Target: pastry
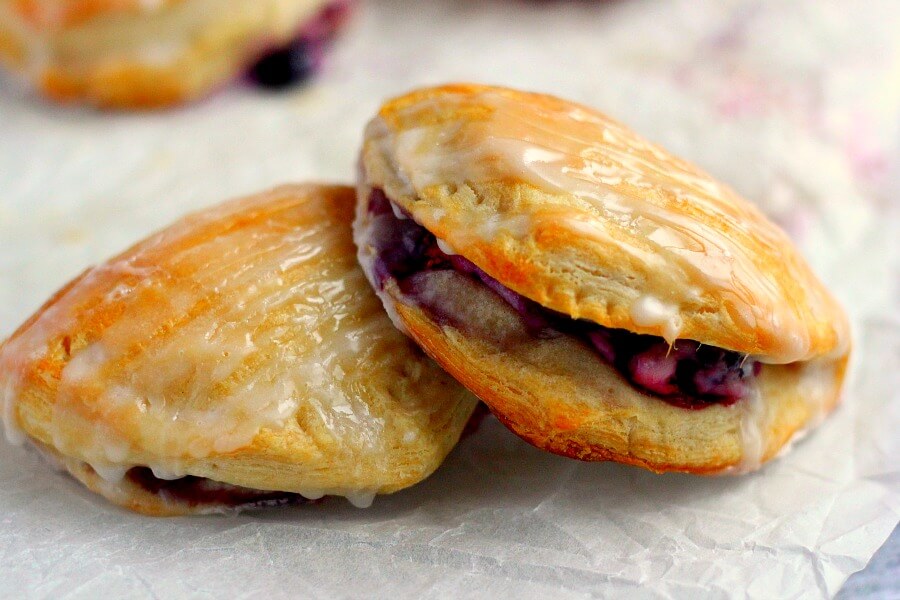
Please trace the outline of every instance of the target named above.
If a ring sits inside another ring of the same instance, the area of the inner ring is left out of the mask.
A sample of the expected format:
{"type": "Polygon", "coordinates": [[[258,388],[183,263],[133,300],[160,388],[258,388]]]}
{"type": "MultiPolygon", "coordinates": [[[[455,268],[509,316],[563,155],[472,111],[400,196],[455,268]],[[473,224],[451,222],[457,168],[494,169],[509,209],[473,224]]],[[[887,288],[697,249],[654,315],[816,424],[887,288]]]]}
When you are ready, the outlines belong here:
{"type": "Polygon", "coordinates": [[[849,352],[847,317],[784,234],[755,207],[713,178],[593,109],[544,95],[476,85],[451,85],[416,91],[387,102],[367,127],[362,148],[354,236],[363,268],[395,323],[456,378],[479,396],[510,429],[537,447],[578,459],[619,461],[657,471],[711,473],[753,470],[836,406],[849,352]]]}
{"type": "Polygon", "coordinates": [[[277,88],[312,74],[322,47],[343,20],[349,6],[349,0],[90,0],[0,0],[0,60],[20,72],[47,96],[60,101],[79,100],[104,107],[139,108],[168,106],[197,98],[249,69],[253,80],[277,88]]]}
{"type": "Polygon", "coordinates": [[[67,284],[0,347],[0,405],[7,436],[14,441],[29,440],[92,490],[127,508],[154,515],[172,515],[311,500],[337,494],[365,506],[375,494],[389,493],[417,483],[433,472],[458,440],[477,400],[393,327],[357,265],[350,227],[354,202],[352,187],[290,186],[209,209],[187,217],[67,284]]]}

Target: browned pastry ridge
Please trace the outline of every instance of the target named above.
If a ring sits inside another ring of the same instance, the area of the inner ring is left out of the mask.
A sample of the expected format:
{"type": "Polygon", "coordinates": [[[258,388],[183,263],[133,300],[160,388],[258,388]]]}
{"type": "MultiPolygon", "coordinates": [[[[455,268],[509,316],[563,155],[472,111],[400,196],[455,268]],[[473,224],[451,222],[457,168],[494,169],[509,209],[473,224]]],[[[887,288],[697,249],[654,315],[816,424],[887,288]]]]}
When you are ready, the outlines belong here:
{"type": "Polygon", "coordinates": [[[801,431],[814,425],[836,405],[850,350],[847,317],[784,234],[754,206],[705,173],[593,109],[549,96],[481,85],[450,85],[418,90],[387,102],[367,127],[362,149],[355,234],[360,262],[396,324],[493,410],[515,433],[542,449],[586,460],[614,460],[658,471],[709,473],[752,470],[777,454],[801,431]]]}
{"type": "Polygon", "coordinates": [[[192,214],[100,266],[92,268],[61,290],[0,346],[0,407],[9,438],[32,441],[92,490],[127,508],[152,515],[173,515],[307,500],[339,494],[359,504],[417,483],[432,473],[455,444],[478,401],[393,327],[356,262],[350,227],[354,202],[352,187],[302,185],[287,186],[192,214]]]}

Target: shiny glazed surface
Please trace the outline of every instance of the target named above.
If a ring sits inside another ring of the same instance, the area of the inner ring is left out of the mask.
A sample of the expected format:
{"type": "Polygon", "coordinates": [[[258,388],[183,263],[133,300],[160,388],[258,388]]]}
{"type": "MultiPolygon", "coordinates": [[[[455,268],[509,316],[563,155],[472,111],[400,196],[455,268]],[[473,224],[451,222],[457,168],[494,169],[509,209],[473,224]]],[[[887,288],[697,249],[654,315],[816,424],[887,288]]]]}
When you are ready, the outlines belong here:
{"type": "MultiPolygon", "coordinates": [[[[620,329],[609,329],[587,321],[571,319],[566,315],[547,309],[507,288],[466,259],[449,251],[445,244],[431,234],[390,201],[381,190],[373,190],[369,197],[367,237],[362,243],[373,250],[372,274],[376,288],[381,292],[387,280],[393,279],[405,298],[417,305],[438,321],[468,332],[478,331],[447,297],[453,291],[446,289],[443,297],[433,295],[428,277],[436,271],[452,270],[465,275],[492,290],[517,312],[536,342],[561,335],[570,335],[580,339],[595,350],[598,358],[613,366],[632,386],[676,406],[697,409],[716,404],[731,404],[751,394],[762,365],[745,356],[710,346],[703,346],[692,340],[677,340],[671,345],[662,338],[634,333],[620,329]]],[[[504,332],[496,331],[498,338],[503,338],[504,332]]]]}
{"type": "Polygon", "coordinates": [[[388,102],[369,125],[364,159],[370,186],[379,187],[443,241],[513,290],[563,313],[567,302],[605,326],[622,327],[673,339],[687,337],[730,349],[751,352],[767,362],[783,363],[809,359],[826,348],[840,354],[848,345],[847,324],[836,304],[795,251],[789,239],[755,207],[695,167],[647,141],[619,123],[594,110],[548,96],[482,86],[452,85],[412,93],[388,102]],[[630,303],[625,315],[609,313],[608,299],[588,297],[581,302],[552,297],[559,285],[553,274],[567,263],[577,245],[580,261],[596,256],[598,273],[589,270],[583,278],[604,277],[618,271],[630,275],[617,292],[630,303]],[[696,317],[713,312],[743,339],[729,340],[696,317]],[[542,192],[540,203],[529,200],[520,185],[542,192]],[[536,281],[549,290],[542,299],[529,294],[536,281]],[[372,167],[382,159],[393,172],[394,179],[372,167]],[[473,193],[457,191],[472,185],[473,193]]]}
{"type": "Polygon", "coordinates": [[[351,189],[296,185],[208,209],[180,221],[71,282],[0,347],[0,398],[8,438],[21,442],[24,432],[63,454],[84,461],[105,480],[116,483],[135,465],[147,466],[157,479],[173,480],[186,475],[209,475],[246,487],[292,491],[313,499],[329,493],[360,497],[409,485],[431,472],[458,436],[475,401],[393,328],[355,261],[349,225],[353,200],[351,189]],[[258,459],[235,482],[227,468],[214,465],[196,473],[198,461],[248,454],[258,459]]]}

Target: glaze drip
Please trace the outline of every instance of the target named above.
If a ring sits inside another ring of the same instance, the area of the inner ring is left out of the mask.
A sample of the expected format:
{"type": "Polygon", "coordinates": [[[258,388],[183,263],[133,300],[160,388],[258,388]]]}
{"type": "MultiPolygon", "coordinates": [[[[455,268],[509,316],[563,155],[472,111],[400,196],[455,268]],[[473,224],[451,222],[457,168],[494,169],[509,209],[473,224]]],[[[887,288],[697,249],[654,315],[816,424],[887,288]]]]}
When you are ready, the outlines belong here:
{"type": "Polygon", "coordinates": [[[518,313],[531,334],[537,339],[570,334],[591,346],[600,358],[611,365],[636,388],[680,407],[696,409],[715,404],[731,404],[751,394],[755,377],[760,372],[762,364],[739,353],[683,339],[676,340],[670,345],[664,338],[604,327],[595,323],[575,319],[547,308],[511,290],[460,255],[445,253],[436,237],[410,217],[398,218],[396,214],[400,209],[389,200],[382,190],[375,189],[370,196],[368,211],[374,223],[368,243],[373,246],[375,257],[373,264],[374,284],[381,290],[389,279],[395,280],[400,291],[440,322],[464,329],[466,325],[432,299],[423,299],[421,292],[421,275],[432,271],[452,270],[470,277],[493,291],[518,313]]]}
{"type": "MultiPolygon", "coordinates": [[[[460,84],[416,92],[387,103],[367,129],[363,158],[367,166],[367,183],[381,189],[444,242],[456,249],[495,243],[497,231],[516,231],[503,242],[516,247],[534,243],[552,255],[556,246],[538,241],[543,234],[570,238],[572,246],[565,251],[589,255],[596,252],[627,256],[636,263],[663,265],[650,280],[621,284],[632,302],[641,302],[640,294],[665,299],[676,310],[665,313],[666,320],[632,321],[645,333],[673,339],[700,335],[704,327],[689,315],[716,311],[731,328],[754,332],[753,352],[762,362],[782,364],[812,359],[826,347],[838,354],[847,349],[848,323],[834,317],[837,306],[783,233],[753,205],[699,169],[651,143],[602,113],[552,97],[506,89],[460,84]],[[506,200],[524,208],[516,211],[507,206],[484,209],[464,189],[489,203],[499,202],[492,190],[498,185],[518,185],[506,200]],[[529,198],[531,189],[541,192],[540,202],[529,198]]],[[[730,338],[713,331],[709,341],[727,346],[730,338]]],[[[542,279],[555,280],[552,271],[540,272],[542,279]]],[[[518,252],[501,253],[506,260],[518,252]]],[[[586,304],[585,314],[595,310],[586,304]]]]}

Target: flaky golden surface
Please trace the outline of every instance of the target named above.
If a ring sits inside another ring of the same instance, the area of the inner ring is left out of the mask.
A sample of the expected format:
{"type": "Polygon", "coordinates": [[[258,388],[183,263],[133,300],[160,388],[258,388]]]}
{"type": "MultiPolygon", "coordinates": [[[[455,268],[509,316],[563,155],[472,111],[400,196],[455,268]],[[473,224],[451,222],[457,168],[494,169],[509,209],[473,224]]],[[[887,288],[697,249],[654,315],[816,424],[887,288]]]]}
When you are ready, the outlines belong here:
{"type": "Polygon", "coordinates": [[[392,326],[356,263],[350,228],[354,192],[348,187],[288,186],[191,215],[69,283],[0,347],[0,397],[5,425],[13,437],[19,431],[58,454],[76,477],[117,503],[157,515],[190,511],[190,507],[140,497],[120,475],[132,465],[149,466],[163,478],[193,475],[248,488],[294,492],[307,496],[389,493],[421,481],[437,467],[456,442],[477,401],[392,326]]]}
{"type": "Polygon", "coordinates": [[[60,28],[73,27],[95,18],[107,18],[130,14],[147,13],[171,7],[187,0],[4,0],[21,19],[36,28],[60,28]]]}
{"type": "Polygon", "coordinates": [[[791,363],[825,355],[844,356],[850,347],[846,316],[784,234],[747,201],[696,168],[593,109],[548,96],[478,85],[451,85],[415,91],[387,102],[367,128],[361,155],[363,185],[379,189],[445,243],[511,289],[551,309],[608,326],[673,339],[684,338],[752,355],[771,363],[791,363]]]}
{"type": "Polygon", "coordinates": [[[0,0],[0,59],[21,73],[49,97],[61,101],[76,100],[111,108],[148,108],[168,106],[197,98],[239,74],[267,48],[288,42],[305,22],[328,2],[324,0],[160,0],[156,2],[133,0],[0,0]]]}
{"type": "Polygon", "coordinates": [[[482,399],[507,427],[537,448],[582,460],[622,462],[658,472],[678,471],[699,474],[752,471],[778,454],[799,432],[815,425],[837,405],[847,359],[784,365],[764,365],[757,381],[757,394],[729,406],[713,405],[696,411],[678,407],[637,390],[584,343],[569,335],[536,340],[511,308],[489,290],[449,270],[434,274],[432,296],[441,298],[448,313],[469,317],[462,328],[436,320],[402,295],[393,282],[388,284],[387,294],[408,333],[453,376],[482,399]]]}
{"type": "Polygon", "coordinates": [[[817,425],[838,403],[849,353],[847,317],[779,229],[750,204],[691,165],[672,156],[600,113],[550,97],[482,86],[456,85],[421,90],[388,102],[368,126],[362,151],[355,234],[361,264],[375,284],[376,245],[368,241],[377,229],[367,204],[376,188],[438,238],[442,250],[463,255],[506,286],[548,308],[602,325],[675,340],[685,338],[753,356],[763,363],[759,375],[748,382],[749,394],[730,405],[716,404],[692,411],[637,389],[579,338],[565,334],[536,338],[516,311],[486,286],[452,270],[419,272],[406,296],[390,277],[378,293],[394,321],[459,381],[479,396],[510,429],[539,448],[585,460],[614,460],[660,472],[677,471],[701,474],[750,471],[773,458],[802,432],[817,425]]]}

